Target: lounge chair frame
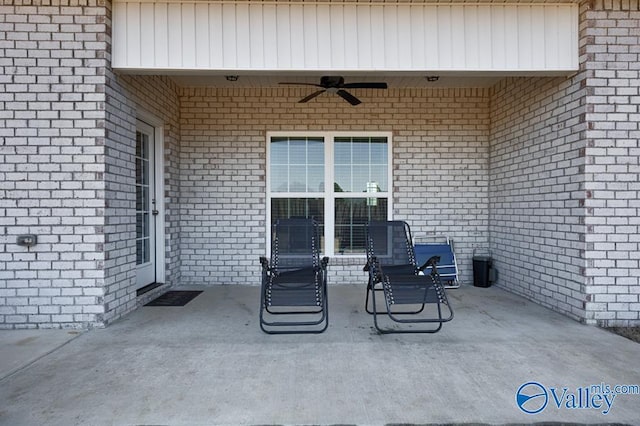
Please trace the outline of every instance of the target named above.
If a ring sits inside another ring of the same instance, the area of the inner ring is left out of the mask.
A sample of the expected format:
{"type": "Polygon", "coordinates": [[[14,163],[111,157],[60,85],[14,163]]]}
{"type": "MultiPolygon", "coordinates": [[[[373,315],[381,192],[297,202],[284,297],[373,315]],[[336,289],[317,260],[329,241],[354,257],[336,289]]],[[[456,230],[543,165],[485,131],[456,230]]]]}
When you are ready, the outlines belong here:
{"type": "Polygon", "coordinates": [[[369,274],[365,302],[365,310],[373,316],[375,328],[381,333],[434,333],[439,331],[444,323],[453,320],[453,311],[441,282],[437,266],[439,258],[435,255],[419,268],[416,264],[415,255],[409,225],[402,221],[379,222],[370,222],[367,228],[367,264],[365,268],[369,274]],[[385,309],[380,311],[376,295],[383,293],[385,309]],[[383,326],[378,316],[384,316],[391,320],[392,326],[383,326]],[[422,271],[428,267],[431,271],[426,275],[422,275],[422,271]],[[432,306],[429,312],[424,312],[427,305],[432,306]]]}
{"type": "Polygon", "coordinates": [[[260,327],[266,334],[298,334],[321,333],[327,329],[329,321],[327,293],[327,273],[328,257],[319,258],[320,242],[317,223],[310,219],[280,219],[273,226],[271,262],[265,257],[260,257],[262,272],[262,278],[260,308],[260,327]],[[298,242],[290,243],[297,238],[298,242]]]}

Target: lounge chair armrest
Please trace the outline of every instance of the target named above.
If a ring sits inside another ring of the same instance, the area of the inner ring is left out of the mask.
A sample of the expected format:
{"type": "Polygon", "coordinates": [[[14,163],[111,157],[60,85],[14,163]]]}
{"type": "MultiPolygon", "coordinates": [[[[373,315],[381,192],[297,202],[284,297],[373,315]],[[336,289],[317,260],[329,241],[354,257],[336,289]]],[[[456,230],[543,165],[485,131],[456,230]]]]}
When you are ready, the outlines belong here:
{"type": "Polygon", "coordinates": [[[263,270],[266,271],[270,271],[271,268],[270,268],[268,259],[265,257],[261,256],[259,259],[263,270]]]}
{"type": "Polygon", "coordinates": [[[432,267],[433,271],[437,271],[437,265],[440,261],[440,256],[432,256],[422,265],[418,268],[418,271],[421,272],[428,267],[432,267]]]}
{"type": "Polygon", "coordinates": [[[321,261],[320,265],[323,270],[326,270],[327,267],[329,262],[329,257],[326,257],[326,256],[322,258],[321,261]]]}
{"type": "Polygon", "coordinates": [[[379,263],[377,258],[376,256],[372,256],[367,258],[367,261],[362,270],[365,272],[367,272],[373,267],[375,268],[376,266],[379,267],[379,263]]]}

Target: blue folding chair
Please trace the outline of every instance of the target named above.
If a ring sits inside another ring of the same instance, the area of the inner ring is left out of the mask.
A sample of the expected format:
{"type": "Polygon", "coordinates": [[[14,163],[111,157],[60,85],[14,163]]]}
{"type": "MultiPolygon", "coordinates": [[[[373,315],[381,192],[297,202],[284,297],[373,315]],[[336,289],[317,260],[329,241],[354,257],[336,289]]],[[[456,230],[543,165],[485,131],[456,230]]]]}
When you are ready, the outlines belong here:
{"type": "Polygon", "coordinates": [[[452,241],[445,235],[427,235],[417,239],[418,243],[414,243],[414,249],[416,260],[416,264],[420,266],[426,276],[431,273],[431,266],[427,266],[423,268],[428,260],[434,256],[439,256],[440,260],[437,265],[437,267],[442,283],[445,288],[459,288],[458,269],[452,241]]]}

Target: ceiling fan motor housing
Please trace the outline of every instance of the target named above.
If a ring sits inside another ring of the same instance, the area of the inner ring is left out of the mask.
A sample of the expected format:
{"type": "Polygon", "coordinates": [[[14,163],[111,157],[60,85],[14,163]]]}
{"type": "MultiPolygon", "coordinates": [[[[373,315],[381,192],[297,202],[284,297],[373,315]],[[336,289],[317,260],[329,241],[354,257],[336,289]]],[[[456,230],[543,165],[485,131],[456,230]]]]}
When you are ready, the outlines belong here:
{"type": "Polygon", "coordinates": [[[338,87],[343,85],[344,83],[344,78],[340,76],[322,76],[321,78],[320,85],[324,87],[338,87]]]}

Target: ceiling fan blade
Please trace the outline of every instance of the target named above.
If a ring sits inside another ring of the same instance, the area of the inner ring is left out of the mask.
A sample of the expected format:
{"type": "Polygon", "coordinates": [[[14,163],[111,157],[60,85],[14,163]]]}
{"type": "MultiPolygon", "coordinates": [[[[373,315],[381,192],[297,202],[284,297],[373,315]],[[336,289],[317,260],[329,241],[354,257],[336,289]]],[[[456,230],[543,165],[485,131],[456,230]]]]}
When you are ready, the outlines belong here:
{"type": "Polygon", "coordinates": [[[355,106],[361,103],[359,99],[352,95],[348,92],[344,90],[338,90],[336,93],[351,104],[351,105],[355,106]]]}
{"type": "Polygon", "coordinates": [[[323,86],[318,84],[310,83],[289,82],[280,82],[277,84],[284,85],[296,85],[300,86],[301,85],[306,86],[325,87],[323,86]]]}
{"type": "Polygon", "coordinates": [[[347,88],[360,88],[381,89],[386,89],[388,88],[387,83],[381,82],[358,82],[356,83],[350,83],[344,84],[340,87],[347,88]]]}
{"type": "Polygon", "coordinates": [[[318,96],[326,91],[326,90],[323,89],[315,92],[298,101],[298,103],[305,103],[309,101],[318,96]]]}

